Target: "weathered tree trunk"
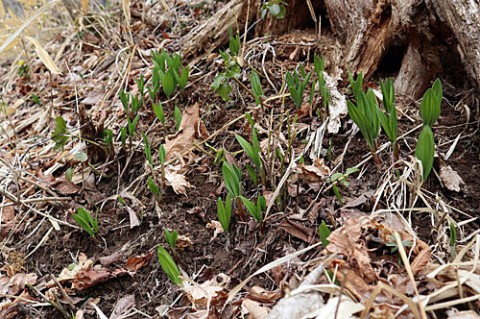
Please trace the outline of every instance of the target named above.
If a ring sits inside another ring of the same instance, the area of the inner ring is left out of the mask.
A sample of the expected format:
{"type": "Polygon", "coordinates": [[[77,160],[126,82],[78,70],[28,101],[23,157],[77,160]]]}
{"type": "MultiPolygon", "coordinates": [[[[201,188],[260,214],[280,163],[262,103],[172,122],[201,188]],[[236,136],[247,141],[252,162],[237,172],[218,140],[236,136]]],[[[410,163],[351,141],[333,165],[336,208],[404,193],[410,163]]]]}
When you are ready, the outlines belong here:
{"type": "Polygon", "coordinates": [[[396,73],[395,85],[398,93],[417,98],[440,72],[458,74],[458,68],[462,69],[476,87],[480,89],[480,26],[479,3],[466,0],[446,0],[442,1],[426,0],[359,0],[355,1],[343,0],[325,0],[332,31],[345,45],[344,66],[353,72],[363,72],[367,79],[378,71],[389,50],[400,50],[404,51],[400,67],[396,73]],[[462,65],[457,65],[460,60],[462,65]]]}
{"type": "Polygon", "coordinates": [[[228,41],[228,27],[238,27],[242,33],[247,22],[249,26],[256,21],[255,35],[280,35],[295,29],[316,28],[320,14],[328,17],[332,37],[343,45],[343,53],[342,68],[353,73],[363,72],[366,80],[374,75],[395,77],[395,85],[397,93],[413,98],[418,98],[439,74],[450,77],[451,82],[463,82],[466,76],[477,89],[480,89],[480,6],[477,1],[461,0],[326,0],[322,1],[294,0],[286,1],[287,11],[285,19],[281,20],[270,17],[260,22],[261,0],[232,0],[211,18],[181,40],[183,55],[190,56],[211,52],[228,41]]]}

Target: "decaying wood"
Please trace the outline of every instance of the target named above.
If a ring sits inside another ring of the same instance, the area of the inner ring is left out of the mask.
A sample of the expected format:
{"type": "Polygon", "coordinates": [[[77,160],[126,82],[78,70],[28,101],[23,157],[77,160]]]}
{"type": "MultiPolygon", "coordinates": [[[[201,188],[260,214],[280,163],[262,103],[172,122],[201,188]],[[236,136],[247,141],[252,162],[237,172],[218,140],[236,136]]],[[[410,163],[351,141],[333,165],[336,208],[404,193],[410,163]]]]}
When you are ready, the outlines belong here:
{"type": "MultiPolygon", "coordinates": [[[[220,46],[227,42],[229,37],[228,30],[231,26],[234,30],[237,25],[243,32],[243,27],[246,19],[242,15],[242,11],[246,9],[246,5],[248,1],[240,0],[233,0],[228,3],[221,9],[204,23],[198,26],[181,39],[181,45],[182,53],[185,58],[194,56],[200,53],[205,53],[207,54],[215,50],[220,46]]],[[[257,1],[251,0],[252,3],[257,1]]]]}
{"type": "Polygon", "coordinates": [[[393,45],[397,48],[405,48],[404,53],[395,82],[395,86],[398,93],[417,99],[431,83],[438,73],[457,66],[447,66],[445,53],[454,51],[460,56],[463,63],[465,72],[476,86],[480,88],[480,21],[478,2],[463,0],[433,1],[409,0],[394,1],[390,0],[360,0],[356,1],[342,0],[324,0],[334,35],[345,45],[344,64],[345,68],[353,72],[363,72],[367,79],[377,72],[386,53],[393,45]],[[459,44],[451,47],[452,41],[459,44]]]}
{"type": "Polygon", "coordinates": [[[429,5],[439,19],[440,23],[448,27],[454,36],[458,44],[456,47],[452,47],[451,50],[456,50],[460,56],[467,74],[478,88],[480,88],[480,4],[478,1],[462,0],[454,0],[442,1],[428,0],[429,5]]]}

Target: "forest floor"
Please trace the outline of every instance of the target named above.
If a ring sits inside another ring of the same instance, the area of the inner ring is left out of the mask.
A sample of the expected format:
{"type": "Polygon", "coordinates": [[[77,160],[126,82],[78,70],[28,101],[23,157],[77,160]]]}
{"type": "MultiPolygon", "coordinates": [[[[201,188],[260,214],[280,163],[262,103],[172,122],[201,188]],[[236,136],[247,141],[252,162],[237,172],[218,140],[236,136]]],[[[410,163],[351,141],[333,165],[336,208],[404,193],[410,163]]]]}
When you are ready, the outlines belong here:
{"type": "MultiPolygon", "coordinates": [[[[339,47],[326,27],[319,39],[313,30],[301,30],[278,37],[256,37],[253,32],[241,38],[238,53],[227,43],[182,61],[191,68],[187,85],[168,96],[160,89],[151,101],[147,88],[153,83],[153,53],[163,48],[172,53],[182,48],[182,39],[226,4],[218,1],[161,1],[144,8],[143,1],[133,1],[130,7],[130,24],[127,28],[123,10],[114,7],[83,18],[75,25],[67,14],[57,12],[50,21],[53,37],[43,44],[25,40],[18,55],[8,57],[0,66],[0,251],[0,318],[268,318],[318,318],[393,318],[477,318],[480,307],[480,220],[479,103],[474,91],[465,83],[449,83],[449,74],[439,74],[443,87],[442,113],[433,128],[436,144],[433,171],[423,184],[415,148],[422,125],[418,101],[397,95],[399,160],[393,161],[390,143],[382,131],[378,140],[381,165],[375,165],[364,137],[348,117],[346,101],[353,98],[347,75],[334,57],[339,47]],[[224,232],[217,215],[218,198],[226,201],[224,162],[241,168],[241,195],[254,202],[265,197],[261,223],[254,219],[241,200],[234,201],[229,232],[224,232]],[[292,101],[285,74],[303,68],[312,74],[298,108],[292,101]],[[159,263],[158,246],[166,249],[182,272],[180,285],[171,282],[159,263]],[[217,76],[227,70],[219,50],[225,51],[236,74],[224,82],[228,102],[211,88],[217,76]],[[325,78],[332,102],[326,108],[314,67],[314,55],[325,56],[325,78]],[[98,219],[98,231],[91,237],[73,217],[82,207],[98,219]],[[139,110],[125,109],[119,93],[141,97],[138,81],[142,75],[146,82],[139,110]],[[238,135],[254,145],[257,134],[261,160],[259,168],[241,146],[238,135]],[[262,89],[261,103],[257,104],[251,83],[252,70],[258,72],[262,89]],[[178,232],[177,242],[170,247],[165,236],[166,230],[178,232]],[[161,101],[165,123],[151,104],[161,101]],[[159,159],[161,144],[165,149],[165,163],[159,159]],[[161,189],[155,196],[149,178],[161,189]],[[129,135],[128,125],[136,123],[129,135]]],[[[381,95],[380,79],[394,75],[386,72],[364,84],[381,95]]]]}

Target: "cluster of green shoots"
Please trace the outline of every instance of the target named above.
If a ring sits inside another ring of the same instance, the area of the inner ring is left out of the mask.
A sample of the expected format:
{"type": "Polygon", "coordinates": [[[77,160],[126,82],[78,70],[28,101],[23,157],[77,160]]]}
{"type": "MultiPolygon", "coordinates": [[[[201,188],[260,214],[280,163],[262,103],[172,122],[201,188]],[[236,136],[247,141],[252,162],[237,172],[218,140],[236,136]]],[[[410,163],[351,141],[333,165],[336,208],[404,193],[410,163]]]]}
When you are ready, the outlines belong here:
{"type": "MultiPolygon", "coordinates": [[[[266,198],[262,195],[258,195],[256,201],[251,200],[242,195],[242,178],[243,174],[241,168],[235,164],[230,163],[224,160],[222,167],[222,174],[224,183],[227,190],[228,191],[224,202],[220,197],[217,201],[217,214],[221,225],[225,232],[229,231],[232,212],[232,201],[235,201],[236,208],[242,221],[246,219],[243,205],[249,213],[262,227],[263,215],[266,209],[266,198]]],[[[248,156],[253,166],[246,163],[246,169],[249,176],[253,183],[258,186],[260,182],[265,186],[265,172],[261,157],[261,151],[258,139],[258,131],[252,126],[252,141],[251,143],[241,136],[236,134],[236,138],[243,150],[248,156]]]]}
{"type": "Polygon", "coordinates": [[[397,137],[398,133],[397,116],[394,93],[393,81],[389,79],[381,83],[381,87],[383,96],[383,104],[385,111],[381,110],[377,99],[371,87],[365,92],[363,89],[363,75],[361,72],[355,80],[349,73],[350,84],[356,104],[351,101],[347,101],[348,113],[353,122],[358,126],[369,147],[375,163],[378,167],[382,166],[380,160],[377,154],[378,149],[377,140],[381,126],[391,142],[395,161],[398,160],[398,152],[397,137]]]}
{"type": "MultiPolygon", "coordinates": [[[[348,113],[353,122],[358,126],[370,149],[376,165],[380,167],[381,163],[377,154],[378,149],[377,140],[381,127],[387,136],[391,143],[393,151],[393,157],[396,162],[399,157],[398,142],[397,144],[398,132],[397,113],[395,105],[395,96],[392,78],[380,83],[383,97],[383,111],[379,106],[378,100],[370,87],[365,93],[363,90],[363,77],[361,72],[356,79],[349,75],[350,83],[353,94],[356,104],[351,101],[347,101],[348,113]]],[[[440,80],[438,78],[431,88],[427,90],[422,99],[420,111],[424,125],[421,133],[419,137],[416,149],[416,157],[421,161],[423,169],[422,177],[425,182],[433,166],[434,152],[434,140],[431,128],[438,118],[440,114],[440,109],[442,97],[442,89],[440,80]]]]}
{"type": "Polygon", "coordinates": [[[94,218],[89,211],[84,208],[78,208],[77,213],[72,215],[73,218],[80,227],[93,238],[94,238],[97,233],[99,232],[98,219],[98,217],[96,213],[94,218]]]}
{"type": "Polygon", "coordinates": [[[174,257],[167,251],[164,247],[160,246],[157,249],[158,260],[160,265],[167,276],[173,283],[177,285],[181,285],[182,281],[180,277],[180,272],[177,264],[174,259],[179,259],[178,255],[176,251],[176,245],[178,238],[178,233],[176,230],[172,231],[165,229],[164,236],[169,248],[171,251],[174,257]]]}
{"type": "Polygon", "coordinates": [[[423,123],[423,127],[418,139],[415,154],[422,164],[422,181],[426,181],[432,169],[434,160],[435,146],[434,138],[432,128],[433,124],[437,121],[441,111],[441,104],[443,95],[441,82],[438,78],[432,86],[425,93],[422,99],[420,107],[420,113],[423,123]]]}
{"type": "MultiPolygon", "coordinates": [[[[234,35],[231,29],[229,29],[230,38],[229,39],[229,52],[220,50],[219,54],[223,58],[224,71],[217,74],[211,87],[224,101],[229,101],[232,88],[229,80],[233,80],[248,92],[255,100],[257,106],[263,106],[263,92],[259,75],[253,68],[250,74],[250,78],[251,90],[239,80],[243,68],[245,63],[243,59],[240,55],[240,38],[238,33],[234,35]]],[[[310,99],[310,107],[312,107],[316,84],[318,83],[319,90],[321,94],[324,108],[327,108],[331,101],[331,97],[327,86],[325,82],[324,69],[325,59],[315,54],[314,59],[314,69],[317,76],[317,81],[310,84],[312,72],[307,72],[302,64],[299,65],[298,69],[291,72],[287,72],[285,80],[292,100],[296,108],[299,109],[303,102],[306,89],[311,86],[310,99]]],[[[282,2],[277,0],[273,7],[280,6],[282,2]]]]}

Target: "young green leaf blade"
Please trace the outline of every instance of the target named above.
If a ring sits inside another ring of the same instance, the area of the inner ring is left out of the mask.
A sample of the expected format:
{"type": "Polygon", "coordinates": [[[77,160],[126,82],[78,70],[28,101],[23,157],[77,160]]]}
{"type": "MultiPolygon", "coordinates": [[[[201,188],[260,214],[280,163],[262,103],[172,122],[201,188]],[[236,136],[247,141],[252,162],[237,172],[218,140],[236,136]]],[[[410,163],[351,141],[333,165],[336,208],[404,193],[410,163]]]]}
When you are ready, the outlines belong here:
{"type": "Polygon", "coordinates": [[[226,162],[224,162],[222,168],[222,172],[225,185],[229,193],[236,199],[239,195],[240,197],[241,190],[240,179],[236,169],[233,164],[229,164],[226,162]]]}
{"type": "Polygon", "coordinates": [[[257,205],[253,202],[242,196],[239,197],[251,215],[257,222],[261,222],[262,220],[262,212],[258,210],[257,205]]]}
{"type": "Polygon", "coordinates": [[[160,264],[162,268],[169,278],[174,284],[179,285],[183,282],[180,278],[180,272],[177,265],[176,264],[173,259],[170,255],[163,247],[159,246],[157,250],[158,258],[160,264]]]}
{"type": "Polygon", "coordinates": [[[432,127],[438,118],[440,114],[441,110],[439,100],[438,102],[438,97],[433,89],[428,89],[425,93],[422,99],[420,107],[420,112],[423,122],[423,124],[432,127]]]}
{"type": "Polygon", "coordinates": [[[423,181],[426,181],[428,177],[433,166],[435,149],[433,133],[431,129],[428,125],[425,125],[422,130],[419,136],[415,154],[417,158],[421,161],[423,170],[423,181]]]}
{"type": "Polygon", "coordinates": [[[323,222],[319,225],[318,230],[319,236],[322,243],[323,248],[325,248],[329,243],[329,242],[328,238],[331,232],[327,225],[326,225],[325,221],[321,221],[323,222]]]}

